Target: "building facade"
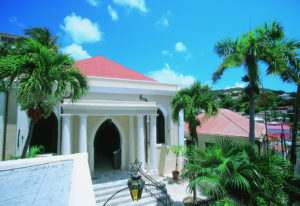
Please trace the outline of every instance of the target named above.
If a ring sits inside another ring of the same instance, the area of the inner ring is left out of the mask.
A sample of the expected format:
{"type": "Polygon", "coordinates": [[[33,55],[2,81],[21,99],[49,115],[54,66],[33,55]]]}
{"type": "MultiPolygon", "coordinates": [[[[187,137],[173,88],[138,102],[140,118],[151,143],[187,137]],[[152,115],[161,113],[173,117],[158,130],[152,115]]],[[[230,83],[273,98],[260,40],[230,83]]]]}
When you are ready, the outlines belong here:
{"type": "MultiPolygon", "coordinates": [[[[77,67],[88,77],[89,85],[89,92],[78,101],[72,102],[67,98],[60,104],[55,107],[53,112],[49,118],[40,120],[35,126],[31,145],[43,145],[48,153],[67,154],[88,152],[90,170],[93,172],[104,167],[111,168],[120,168],[124,170],[130,169],[130,164],[136,160],[142,162],[142,167],[150,172],[163,174],[170,173],[175,167],[176,157],[171,153],[166,152],[169,146],[183,144],[183,121],[179,124],[172,122],[172,116],[171,99],[178,90],[177,85],[161,83],[101,56],[90,58],[76,62],[77,67]]],[[[25,112],[20,110],[14,99],[14,92],[10,91],[12,98],[7,109],[9,117],[16,117],[11,121],[15,131],[2,137],[6,139],[5,156],[21,154],[28,132],[29,121],[25,112]]],[[[3,124],[6,128],[10,125],[3,124]]]]}

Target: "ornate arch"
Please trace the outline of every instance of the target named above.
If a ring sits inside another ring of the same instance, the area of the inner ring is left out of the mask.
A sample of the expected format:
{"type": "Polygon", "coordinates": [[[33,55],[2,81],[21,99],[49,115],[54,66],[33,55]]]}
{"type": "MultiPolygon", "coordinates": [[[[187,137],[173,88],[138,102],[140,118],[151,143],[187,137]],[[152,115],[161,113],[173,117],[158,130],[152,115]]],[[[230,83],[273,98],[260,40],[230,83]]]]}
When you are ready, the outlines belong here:
{"type": "Polygon", "coordinates": [[[93,127],[90,138],[89,139],[88,145],[89,151],[88,150],[89,156],[89,163],[90,169],[93,173],[94,171],[94,142],[96,135],[97,132],[100,127],[107,119],[111,119],[111,120],[117,128],[120,135],[120,139],[121,157],[121,168],[122,170],[125,166],[125,150],[126,140],[123,129],[120,123],[114,118],[109,116],[105,116],[104,118],[100,119],[94,127],[93,127]]]}
{"type": "Polygon", "coordinates": [[[165,130],[164,132],[165,136],[164,134],[165,138],[165,144],[168,144],[169,140],[167,133],[168,134],[167,130],[168,132],[168,126],[167,121],[168,113],[167,111],[161,104],[157,103],[158,109],[162,112],[164,119],[164,124],[165,130]]]}

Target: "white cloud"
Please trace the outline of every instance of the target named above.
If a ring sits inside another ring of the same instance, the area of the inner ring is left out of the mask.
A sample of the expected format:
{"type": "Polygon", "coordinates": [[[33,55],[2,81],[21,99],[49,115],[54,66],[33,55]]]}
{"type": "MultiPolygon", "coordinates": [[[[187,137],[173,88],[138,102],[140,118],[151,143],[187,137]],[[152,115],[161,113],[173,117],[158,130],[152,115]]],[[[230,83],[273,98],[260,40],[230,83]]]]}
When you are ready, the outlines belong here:
{"type": "Polygon", "coordinates": [[[186,76],[180,73],[176,72],[170,68],[169,64],[165,63],[164,64],[164,68],[160,70],[150,71],[148,74],[150,77],[160,82],[177,84],[183,87],[187,87],[194,83],[195,82],[195,78],[193,76],[189,75],[186,76]]]}
{"type": "Polygon", "coordinates": [[[120,6],[124,6],[140,10],[141,12],[146,13],[148,12],[148,8],[147,10],[145,0],[113,0],[114,3],[120,5],[120,6]]]}
{"type": "Polygon", "coordinates": [[[235,86],[228,86],[224,89],[238,88],[244,88],[246,83],[243,83],[235,82],[235,86]]]}
{"type": "Polygon", "coordinates": [[[90,4],[90,5],[95,7],[96,5],[97,7],[100,2],[99,0],[86,0],[86,2],[90,4]]]}
{"type": "Polygon", "coordinates": [[[172,57],[173,56],[171,52],[167,50],[162,50],[161,53],[162,55],[172,57]]]}
{"type": "Polygon", "coordinates": [[[175,45],[175,51],[179,52],[183,52],[187,50],[186,46],[181,42],[177,42],[175,45]]]}
{"type": "Polygon", "coordinates": [[[92,23],[89,19],[78,16],[74,13],[71,14],[71,15],[64,18],[64,25],[59,26],[66,32],[66,33],[70,35],[74,42],[79,44],[82,43],[91,43],[99,41],[102,39],[102,33],[97,23],[92,23]]]}
{"type": "Polygon", "coordinates": [[[112,8],[111,5],[108,5],[108,11],[110,15],[111,16],[113,21],[117,21],[119,19],[117,11],[112,8]]]}
{"type": "Polygon", "coordinates": [[[169,21],[167,15],[163,15],[155,24],[155,26],[158,30],[166,28],[169,26],[169,21]]]}
{"type": "Polygon", "coordinates": [[[189,60],[192,56],[192,54],[189,54],[184,57],[186,59],[184,60],[189,60]]]}
{"type": "Polygon", "coordinates": [[[73,44],[69,46],[62,49],[63,53],[68,54],[70,54],[75,60],[79,60],[88,58],[91,56],[86,52],[88,51],[83,50],[81,46],[77,44],[73,44]]]}
{"type": "Polygon", "coordinates": [[[26,27],[25,26],[25,25],[18,21],[17,17],[16,16],[12,16],[9,20],[9,22],[18,26],[22,28],[26,27]]]}

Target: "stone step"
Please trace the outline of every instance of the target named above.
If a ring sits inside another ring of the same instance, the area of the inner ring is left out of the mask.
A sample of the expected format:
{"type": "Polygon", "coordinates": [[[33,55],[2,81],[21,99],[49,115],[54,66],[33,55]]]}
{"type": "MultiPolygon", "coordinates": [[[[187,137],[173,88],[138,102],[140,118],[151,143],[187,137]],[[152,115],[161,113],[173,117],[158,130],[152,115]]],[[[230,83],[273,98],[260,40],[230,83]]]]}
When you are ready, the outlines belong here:
{"type": "MultiPolygon", "coordinates": [[[[143,192],[142,197],[139,201],[132,201],[129,191],[127,191],[127,196],[123,197],[114,197],[117,199],[114,199],[114,198],[107,203],[106,206],[147,206],[154,205],[159,206],[157,205],[162,205],[155,197],[151,196],[151,194],[147,192],[143,192]]],[[[99,206],[104,204],[106,200],[104,201],[96,201],[99,206]]]]}
{"type": "MultiPolygon", "coordinates": [[[[106,201],[108,199],[114,194],[122,188],[114,188],[114,190],[107,191],[100,191],[96,193],[95,194],[96,201],[98,202],[102,201],[106,201]]],[[[113,198],[116,198],[131,197],[130,194],[130,192],[128,188],[126,188],[126,189],[116,194],[117,195],[113,198]]],[[[156,188],[149,188],[148,191],[149,189],[152,193],[157,194],[159,191],[158,192],[154,189],[156,188]]],[[[144,190],[143,193],[149,193],[144,190]]],[[[130,199],[132,198],[128,198],[130,199]]]]}
{"type": "MultiPolygon", "coordinates": [[[[129,189],[127,187],[127,183],[128,179],[122,179],[124,180],[120,180],[104,183],[99,183],[95,180],[94,182],[93,180],[93,187],[97,206],[98,205],[104,205],[105,202],[114,194],[118,191],[122,189],[124,189],[124,190],[120,192],[109,201],[106,205],[109,206],[119,206],[117,205],[124,206],[162,206],[164,205],[160,202],[152,195],[144,189],[142,196],[142,198],[138,201],[132,201],[129,189]]],[[[149,186],[147,187],[150,192],[154,194],[158,197],[164,197],[164,194],[159,190],[158,190],[154,187],[149,186]]]]}
{"type": "Polygon", "coordinates": [[[127,185],[127,183],[128,179],[122,179],[124,180],[112,181],[114,182],[101,183],[95,184],[93,183],[94,192],[102,190],[106,190],[112,188],[120,188],[121,190],[122,186],[126,187],[127,185]]]}

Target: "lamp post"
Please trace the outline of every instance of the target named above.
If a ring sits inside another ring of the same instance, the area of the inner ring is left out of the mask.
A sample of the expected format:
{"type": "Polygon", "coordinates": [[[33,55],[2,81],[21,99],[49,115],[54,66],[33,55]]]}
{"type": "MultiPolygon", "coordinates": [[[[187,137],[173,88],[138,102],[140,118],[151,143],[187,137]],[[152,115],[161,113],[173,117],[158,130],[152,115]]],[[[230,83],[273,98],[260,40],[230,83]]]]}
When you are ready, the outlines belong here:
{"type": "Polygon", "coordinates": [[[127,184],[130,191],[131,196],[133,201],[136,200],[136,201],[140,199],[142,194],[143,189],[145,184],[145,181],[141,179],[141,177],[142,176],[134,174],[136,175],[132,175],[130,179],[128,180],[127,184]]]}

